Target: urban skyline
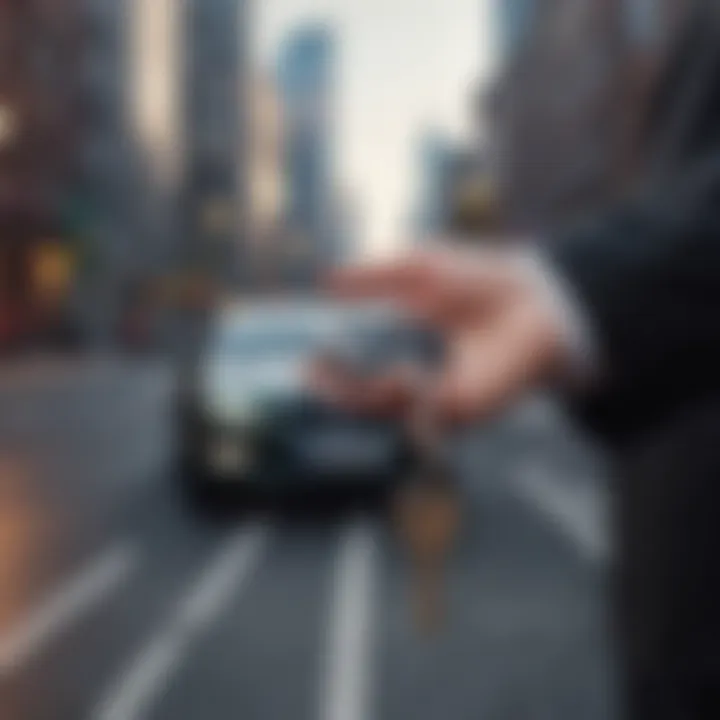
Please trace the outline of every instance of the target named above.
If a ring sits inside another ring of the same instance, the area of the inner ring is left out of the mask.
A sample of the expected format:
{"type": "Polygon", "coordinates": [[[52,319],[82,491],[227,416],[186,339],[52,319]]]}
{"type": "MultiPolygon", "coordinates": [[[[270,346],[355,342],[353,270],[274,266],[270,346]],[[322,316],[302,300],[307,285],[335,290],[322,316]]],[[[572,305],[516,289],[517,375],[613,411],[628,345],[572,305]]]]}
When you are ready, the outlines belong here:
{"type": "Polygon", "coordinates": [[[387,252],[406,239],[408,232],[406,220],[417,194],[416,155],[417,138],[426,126],[436,126],[461,139],[473,128],[472,90],[492,73],[495,54],[493,36],[493,0],[458,0],[450,4],[441,0],[427,0],[420,13],[414,0],[400,0],[391,4],[370,0],[266,0],[257,10],[254,50],[257,62],[266,67],[272,67],[282,40],[298,25],[314,20],[329,23],[337,34],[339,49],[338,147],[337,168],[339,183],[353,192],[361,209],[360,250],[372,253],[387,252]]]}

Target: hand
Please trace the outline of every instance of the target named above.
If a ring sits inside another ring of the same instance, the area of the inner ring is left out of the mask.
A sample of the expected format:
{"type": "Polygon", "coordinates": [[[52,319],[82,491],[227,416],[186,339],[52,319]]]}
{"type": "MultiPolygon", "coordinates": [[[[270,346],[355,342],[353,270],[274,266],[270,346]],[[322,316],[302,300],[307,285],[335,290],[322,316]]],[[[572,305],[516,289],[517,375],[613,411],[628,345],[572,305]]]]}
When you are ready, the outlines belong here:
{"type": "MultiPolygon", "coordinates": [[[[432,399],[433,411],[446,422],[469,422],[499,411],[520,394],[543,381],[561,368],[565,355],[559,320],[539,285],[523,265],[508,251],[445,250],[410,254],[389,262],[350,268],[336,273],[330,282],[330,290],[336,296],[348,299],[381,299],[393,301],[403,309],[434,325],[445,337],[448,351],[445,365],[429,387],[424,387],[432,399]]],[[[412,400],[416,387],[409,373],[401,369],[371,380],[356,378],[330,368],[318,367],[315,375],[317,389],[327,397],[359,411],[400,415],[412,400]]]]}

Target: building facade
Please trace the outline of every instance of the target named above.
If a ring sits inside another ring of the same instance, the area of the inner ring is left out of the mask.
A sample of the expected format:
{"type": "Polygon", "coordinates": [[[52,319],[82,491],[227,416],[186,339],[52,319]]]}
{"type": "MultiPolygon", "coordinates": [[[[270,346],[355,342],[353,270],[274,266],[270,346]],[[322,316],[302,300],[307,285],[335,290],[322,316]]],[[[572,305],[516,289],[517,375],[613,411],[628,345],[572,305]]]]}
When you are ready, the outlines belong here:
{"type": "Polygon", "coordinates": [[[76,78],[81,30],[79,11],[75,0],[36,1],[8,0],[0,5],[0,96],[2,100],[0,112],[0,140],[3,152],[3,170],[17,171],[10,184],[8,173],[3,172],[3,188],[8,184],[22,187],[25,181],[31,192],[18,191],[19,199],[36,208],[52,209],[58,196],[53,192],[72,174],[76,136],[74,125],[78,117],[79,101],[76,78]]]}
{"type": "Polygon", "coordinates": [[[192,266],[201,268],[224,284],[236,285],[242,281],[248,229],[247,170],[248,106],[249,90],[246,0],[187,0],[184,26],[186,52],[184,94],[184,109],[186,148],[185,155],[186,180],[184,196],[187,259],[192,266]]]}
{"type": "Polygon", "coordinates": [[[133,0],[83,0],[83,40],[81,56],[80,81],[83,108],[78,151],[80,174],[74,189],[72,231],[83,243],[87,271],[83,276],[78,299],[78,312],[95,343],[114,343],[122,311],[123,299],[129,279],[144,260],[148,242],[139,211],[145,177],[142,172],[140,147],[132,124],[133,78],[131,71],[133,16],[133,0]]]}
{"type": "Polygon", "coordinates": [[[248,169],[249,179],[248,193],[249,199],[248,209],[249,227],[246,261],[250,269],[251,280],[255,283],[266,285],[281,282],[283,275],[283,266],[287,260],[284,232],[284,220],[286,199],[284,165],[284,119],[282,102],[276,83],[267,74],[257,73],[253,78],[250,108],[248,169]]]}
{"type": "Polygon", "coordinates": [[[80,36],[78,9],[74,0],[50,3],[37,0],[8,0],[0,4],[0,349],[35,341],[65,322],[70,285],[70,252],[60,235],[60,214],[67,188],[74,180],[76,169],[77,118],[80,108],[76,74],[80,36]]]}
{"type": "Polygon", "coordinates": [[[184,188],[185,154],[185,128],[183,116],[183,89],[185,50],[184,44],[185,0],[132,0],[132,12],[129,41],[130,45],[130,128],[138,149],[143,192],[139,198],[138,211],[146,233],[145,252],[139,255],[143,268],[150,273],[164,272],[178,262],[181,248],[180,195],[184,188]]]}
{"type": "Polygon", "coordinates": [[[495,205],[494,190],[490,183],[486,153],[473,143],[455,143],[436,131],[425,134],[419,149],[419,184],[415,210],[412,222],[413,233],[420,243],[446,236],[463,236],[474,237],[496,230],[494,217],[495,205]]]}
{"type": "Polygon", "coordinates": [[[115,343],[138,286],[167,271],[179,253],[179,211],[184,165],[184,135],[181,100],[183,70],[182,29],[184,0],[77,0],[81,9],[82,37],[78,74],[82,112],[80,117],[77,153],[79,171],[68,209],[68,233],[75,237],[82,248],[84,268],[76,297],[76,311],[91,338],[97,343],[115,343]]]}
{"type": "Polygon", "coordinates": [[[450,218],[450,202],[452,173],[458,149],[449,139],[437,132],[431,131],[425,133],[419,144],[418,153],[418,171],[419,185],[413,224],[416,236],[421,240],[436,237],[446,231],[450,218]]]}
{"type": "Polygon", "coordinates": [[[253,248],[261,248],[268,236],[276,231],[282,219],[285,205],[284,154],[284,120],[282,103],[276,85],[268,76],[259,74],[254,78],[252,92],[250,112],[250,136],[248,166],[250,178],[249,197],[250,237],[253,248]]]}
{"type": "Polygon", "coordinates": [[[183,139],[179,96],[182,73],[179,32],[183,0],[10,0],[0,3],[0,228],[0,273],[10,279],[1,283],[3,325],[16,318],[28,327],[70,322],[90,345],[114,343],[129,287],[145,275],[159,272],[168,265],[175,250],[183,139]]]}
{"type": "Polygon", "coordinates": [[[332,262],[337,250],[332,232],[333,204],[335,198],[332,173],[334,146],[335,40],[331,29],[322,24],[299,27],[287,39],[281,51],[278,68],[278,78],[285,114],[285,169],[288,195],[287,218],[289,241],[296,246],[298,256],[310,271],[332,262]]]}
{"type": "Polygon", "coordinates": [[[680,0],[536,0],[529,28],[504,63],[486,104],[494,171],[508,228],[517,232],[541,232],[599,210],[623,193],[641,170],[640,135],[650,93],[666,53],[669,39],[678,23],[680,0]]]}

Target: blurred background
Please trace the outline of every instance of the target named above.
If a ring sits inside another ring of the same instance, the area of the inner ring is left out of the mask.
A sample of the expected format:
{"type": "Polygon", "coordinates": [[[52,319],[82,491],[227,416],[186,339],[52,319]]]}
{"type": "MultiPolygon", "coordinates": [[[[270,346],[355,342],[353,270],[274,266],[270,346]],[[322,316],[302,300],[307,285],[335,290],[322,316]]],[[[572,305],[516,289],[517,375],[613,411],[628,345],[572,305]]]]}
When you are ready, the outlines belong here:
{"type": "Polygon", "coordinates": [[[207,317],[226,299],[313,294],[327,269],[353,258],[380,255],[449,234],[473,243],[500,243],[519,234],[539,238],[614,201],[642,172],[643,124],[651,91],[681,17],[683,0],[104,0],[0,0],[0,717],[15,720],[102,718],[376,718],[612,718],[611,672],[607,662],[603,570],[609,550],[603,515],[606,473],[598,457],[547,398],[534,398],[496,423],[462,437],[455,452],[467,510],[461,540],[449,571],[450,612],[443,632],[428,641],[413,632],[404,583],[405,562],[381,517],[346,514],[298,522],[281,517],[228,524],[202,522],[175,502],[174,430],[178,359],[197,348],[207,317]]]}

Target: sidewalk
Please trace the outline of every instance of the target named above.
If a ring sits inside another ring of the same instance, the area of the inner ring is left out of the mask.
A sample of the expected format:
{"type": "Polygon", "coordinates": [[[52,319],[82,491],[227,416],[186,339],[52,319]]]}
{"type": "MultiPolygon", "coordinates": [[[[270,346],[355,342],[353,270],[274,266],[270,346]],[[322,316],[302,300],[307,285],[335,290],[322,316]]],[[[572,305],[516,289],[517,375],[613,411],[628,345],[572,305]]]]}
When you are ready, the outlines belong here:
{"type": "Polygon", "coordinates": [[[156,358],[136,359],[113,353],[95,353],[73,356],[65,354],[45,354],[0,360],[0,392],[36,390],[44,390],[67,386],[79,382],[85,383],[92,380],[110,376],[123,370],[130,370],[139,366],[146,367],[162,364],[156,358]]]}

